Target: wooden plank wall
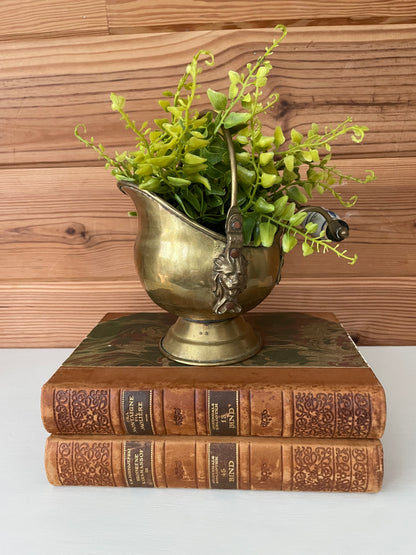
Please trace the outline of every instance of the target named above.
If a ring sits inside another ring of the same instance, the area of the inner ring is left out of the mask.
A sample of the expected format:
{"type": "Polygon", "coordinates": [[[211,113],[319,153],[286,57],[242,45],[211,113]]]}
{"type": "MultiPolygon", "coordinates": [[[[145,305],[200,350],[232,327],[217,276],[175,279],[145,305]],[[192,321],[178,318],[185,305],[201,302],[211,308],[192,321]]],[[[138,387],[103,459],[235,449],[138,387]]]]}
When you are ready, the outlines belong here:
{"type": "MultiPolygon", "coordinates": [[[[93,154],[73,138],[73,127],[80,122],[88,123],[88,131],[111,149],[129,149],[129,137],[109,107],[109,91],[127,96],[129,112],[139,121],[156,117],[161,91],[174,86],[194,51],[211,48],[216,57],[215,69],[202,73],[202,81],[215,89],[225,90],[227,68],[240,69],[274,37],[272,26],[279,21],[289,26],[289,33],[274,59],[274,71],[268,85],[281,94],[281,102],[266,124],[305,130],[310,122],[334,125],[349,115],[372,130],[361,146],[341,140],[333,152],[338,164],[346,170],[363,176],[366,168],[375,170],[378,181],[357,187],[345,186],[345,196],[357,188],[360,200],[354,208],[337,211],[350,222],[349,251],[358,253],[359,262],[351,267],[329,255],[304,259],[298,252],[287,255],[282,282],[260,308],[264,310],[334,311],[360,345],[401,345],[415,343],[416,200],[414,178],[416,170],[416,3],[398,0],[336,2],[328,0],[304,1],[195,1],[84,0],[74,3],[61,0],[24,0],[18,3],[3,0],[0,32],[0,346],[74,346],[106,311],[158,310],[146,296],[135,275],[132,254],[136,222],[126,215],[131,206],[93,154]]],[[[331,199],[324,199],[327,208],[336,207],[331,199]]]]}

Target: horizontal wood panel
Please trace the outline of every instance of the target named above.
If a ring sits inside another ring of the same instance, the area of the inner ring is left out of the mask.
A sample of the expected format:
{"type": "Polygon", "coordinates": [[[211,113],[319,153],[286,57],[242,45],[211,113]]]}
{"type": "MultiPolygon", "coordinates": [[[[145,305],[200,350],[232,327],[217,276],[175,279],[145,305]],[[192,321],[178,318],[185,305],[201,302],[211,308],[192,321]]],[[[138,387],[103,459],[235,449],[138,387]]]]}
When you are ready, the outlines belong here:
{"type": "Polygon", "coordinates": [[[137,0],[107,0],[109,27],[111,33],[144,32],[160,30],[169,31],[175,30],[224,29],[275,26],[278,22],[289,26],[326,25],[352,25],[382,23],[408,23],[416,21],[416,7],[413,1],[385,0],[355,0],[347,2],[324,0],[284,0],[276,3],[276,0],[242,0],[213,1],[199,0],[172,0],[168,2],[157,0],[147,3],[137,0]]]}
{"type": "Polygon", "coordinates": [[[230,0],[226,2],[198,0],[172,0],[168,2],[157,0],[146,4],[140,0],[83,0],[73,3],[57,0],[22,0],[17,4],[8,0],[2,0],[2,17],[0,23],[0,40],[31,38],[74,36],[89,34],[105,34],[136,33],[164,31],[274,27],[278,22],[289,26],[391,24],[416,22],[416,7],[411,0],[356,0],[346,3],[327,0],[297,0],[293,2],[289,0],[280,1],[276,10],[276,0],[262,0],[254,2],[250,0],[230,0]]]}
{"type": "MultiPolygon", "coordinates": [[[[268,29],[216,31],[52,39],[3,42],[1,55],[0,108],[2,132],[0,139],[0,164],[7,167],[51,164],[96,163],[96,154],[74,140],[73,130],[76,123],[85,122],[88,127],[88,133],[112,149],[133,148],[134,138],[128,134],[110,107],[109,93],[113,91],[127,96],[127,108],[133,118],[139,121],[161,116],[157,102],[164,90],[175,86],[192,54],[202,48],[212,49],[217,58],[216,68],[202,72],[201,83],[219,90],[227,90],[225,77],[229,68],[242,69],[261,52],[266,44],[270,44],[275,34],[268,29]]],[[[268,82],[269,91],[280,91],[281,101],[265,121],[266,134],[278,122],[286,129],[294,126],[304,132],[312,121],[327,125],[335,125],[350,115],[359,123],[368,125],[371,131],[363,144],[358,146],[346,139],[340,140],[335,149],[337,155],[346,157],[407,156],[416,155],[416,77],[415,66],[416,44],[416,25],[366,26],[353,27],[292,28],[274,58],[274,71],[268,82]]],[[[207,100],[203,97],[199,106],[207,107],[207,100]]]]}
{"type": "MultiPolygon", "coordinates": [[[[86,168],[0,170],[0,241],[1,279],[17,281],[27,280],[110,279],[135,279],[136,275],[133,260],[133,245],[137,229],[136,219],[127,217],[127,211],[134,208],[129,198],[121,194],[113,177],[102,168],[86,168]]],[[[346,199],[357,191],[359,200],[355,207],[348,209],[339,208],[338,202],[329,195],[319,196],[314,203],[333,209],[350,224],[350,238],[341,245],[351,254],[358,253],[359,261],[352,266],[330,254],[304,258],[298,248],[287,255],[283,275],[287,277],[306,275],[310,277],[369,276],[416,276],[416,196],[413,191],[416,172],[416,158],[395,159],[343,160],[337,162],[338,167],[347,173],[363,176],[367,168],[373,169],[378,177],[377,181],[364,185],[347,185],[338,189],[346,199]]]]}
{"type": "Polygon", "coordinates": [[[21,0],[17,3],[10,0],[2,0],[1,5],[2,11],[0,21],[0,40],[13,39],[19,39],[27,37],[36,37],[41,38],[53,36],[58,37],[71,35],[100,34],[108,34],[108,27],[105,0],[78,0],[74,2],[66,2],[62,0],[21,0]]]}
{"type": "MultiPolygon", "coordinates": [[[[121,194],[112,175],[102,168],[64,168],[62,172],[48,168],[42,169],[0,170],[0,258],[2,262],[1,279],[17,281],[25,280],[76,279],[135,279],[136,275],[133,262],[133,245],[137,229],[136,219],[127,217],[127,211],[134,208],[129,198],[121,194]]],[[[342,209],[331,195],[318,196],[314,203],[333,209],[350,224],[350,237],[342,245],[350,254],[358,253],[359,261],[352,266],[330,254],[304,258],[298,248],[285,257],[284,275],[288,277],[303,275],[310,277],[327,276],[416,276],[416,197],[414,193],[414,177],[416,173],[416,158],[367,160],[340,160],[336,165],[347,173],[363,176],[367,168],[374,169],[378,177],[377,181],[364,185],[347,185],[337,189],[347,199],[356,191],[360,200],[352,209],[342,209]]]]}
{"type": "MultiPolygon", "coordinates": [[[[138,283],[127,281],[112,282],[78,282],[30,284],[0,284],[0,328],[1,332],[0,347],[74,347],[106,312],[134,312],[159,310],[149,299],[138,283]]],[[[378,278],[370,279],[351,278],[336,281],[325,279],[284,279],[268,298],[255,310],[272,311],[333,311],[360,345],[406,345],[416,342],[415,310],[416,306],[416,278],[399,278],[395,280],[378,278]]]]}

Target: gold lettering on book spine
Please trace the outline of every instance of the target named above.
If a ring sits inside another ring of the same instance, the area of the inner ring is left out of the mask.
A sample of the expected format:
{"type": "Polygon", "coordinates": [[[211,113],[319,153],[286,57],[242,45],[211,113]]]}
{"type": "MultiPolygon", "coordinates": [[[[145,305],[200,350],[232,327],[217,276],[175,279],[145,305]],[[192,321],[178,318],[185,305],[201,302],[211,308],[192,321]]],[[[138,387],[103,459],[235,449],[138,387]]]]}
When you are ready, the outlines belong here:
{"type": "Polygon", "coordinates": [[[60,433],[83,434],[113,434],[114,430],[111,423],[109,397],[110,399],[110,391],[101,389],[87,390],[77,390],[68,389],[64,390],[55,390],[54,395],[54,416],[56,425],[60,433]]]}
{"type": "Polygon", "coordinates": [[[58,442],[57,449],[57,467],[59,480],[62,485],[106,486],[115,486],[112,464],[112,447],[110,442],[58,442]]]}
{"type": "Polygon", "coordinates": [[[345,438],[367,438],[371,428],[371,399],[369,394],[365,393],[341,392],[315,392],[294,392],[294,437],[307,437],[328,438],[332,437],[345,438]]]}

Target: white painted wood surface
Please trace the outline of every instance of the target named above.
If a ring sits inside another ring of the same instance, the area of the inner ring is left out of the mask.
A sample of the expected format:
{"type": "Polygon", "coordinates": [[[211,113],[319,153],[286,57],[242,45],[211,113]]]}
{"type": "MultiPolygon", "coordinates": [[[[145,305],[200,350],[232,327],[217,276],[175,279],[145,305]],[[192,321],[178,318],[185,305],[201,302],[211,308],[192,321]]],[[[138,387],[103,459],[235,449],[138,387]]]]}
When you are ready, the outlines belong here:
{"type": "Polygon", "coordinates": [[[42,426],[39,407],[40,388],[69,353],[70,349],[0,349],[0,423],[2,434],[0,465],[0,549],[1,555],[132,554],[214,555],[333,554],[416,554],[415,526],[416,514],[416,431],[414,411],[416,384],[416,347],[363,347],[359,349],[385,386],[388,406],[388,420],[383,442],[385,453],[385,477],[382,491],[377,494],[314,493],[106,488],[54,487],[47,482],[43,467],[43,449],[47,435],[42,426]]]}

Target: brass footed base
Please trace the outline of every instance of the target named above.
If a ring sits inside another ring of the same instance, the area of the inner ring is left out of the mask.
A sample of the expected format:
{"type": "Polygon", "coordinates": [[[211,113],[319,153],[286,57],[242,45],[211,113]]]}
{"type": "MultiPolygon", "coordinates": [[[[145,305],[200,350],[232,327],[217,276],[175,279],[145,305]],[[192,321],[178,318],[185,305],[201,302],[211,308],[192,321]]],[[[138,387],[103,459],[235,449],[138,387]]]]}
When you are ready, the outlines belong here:
{"type": "Polygon", "coordinates": [[[249,358],[257,353],[262,348],[262,339],[245,320],[241,315],[235,318],[219,321],[198,321],[186,319],[179,317],[175,323],[170,327],[167,333],[160,342],[160,348],[163,354],[172,360],[185,364],[203,366],[212,366],[232,364],[249,358]]]}

